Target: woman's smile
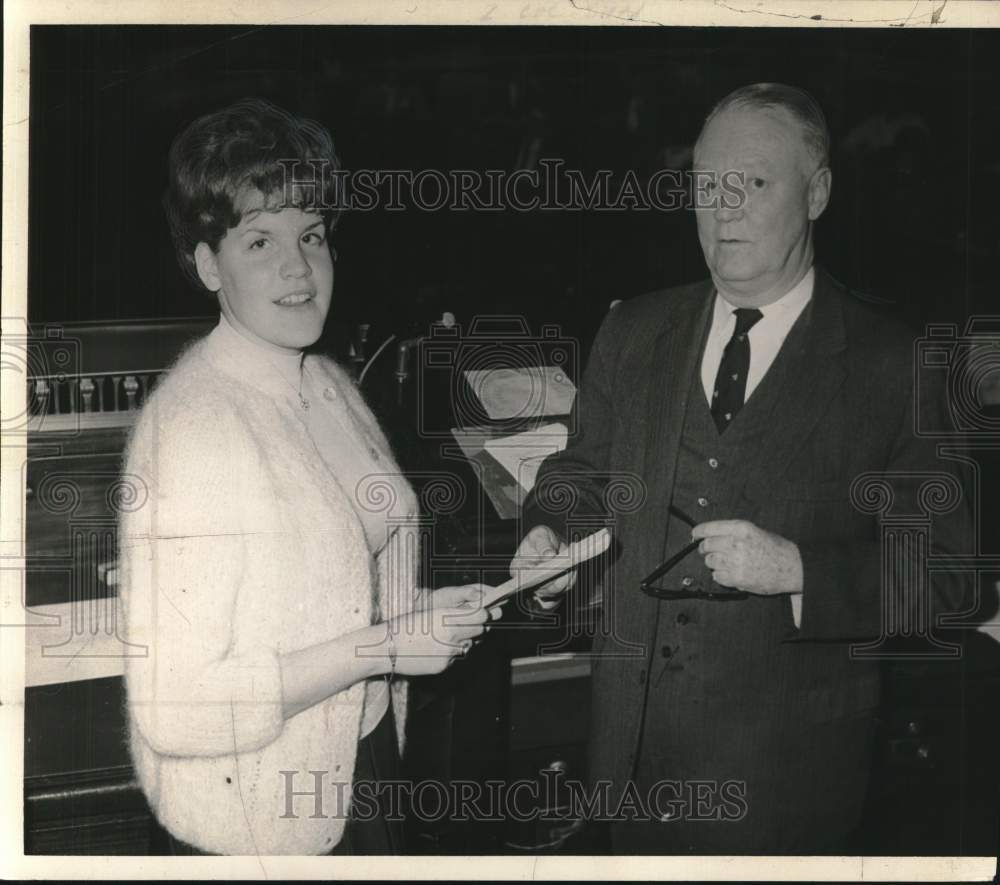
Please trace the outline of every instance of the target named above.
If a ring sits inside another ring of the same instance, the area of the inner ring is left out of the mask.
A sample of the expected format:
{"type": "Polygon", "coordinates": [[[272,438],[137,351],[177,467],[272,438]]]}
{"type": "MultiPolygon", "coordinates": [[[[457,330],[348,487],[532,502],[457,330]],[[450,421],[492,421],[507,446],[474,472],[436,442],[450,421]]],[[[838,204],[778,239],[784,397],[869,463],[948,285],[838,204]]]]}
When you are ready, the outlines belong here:
{"type": "Polygon", "coordinates": [[[284,296],[276,301],[275,303],[281,306],[290,307],[296,307],[311,301],[315,296],[315,291],[304,291],[294,292],[284,296]]]}

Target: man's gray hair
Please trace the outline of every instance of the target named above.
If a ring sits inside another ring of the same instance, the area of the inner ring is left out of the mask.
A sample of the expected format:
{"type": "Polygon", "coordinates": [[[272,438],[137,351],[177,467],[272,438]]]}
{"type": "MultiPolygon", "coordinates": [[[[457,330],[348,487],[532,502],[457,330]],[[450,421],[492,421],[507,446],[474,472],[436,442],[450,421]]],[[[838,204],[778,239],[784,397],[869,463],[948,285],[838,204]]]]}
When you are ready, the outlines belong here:
{"type": "Polygon", "coordinates": [[[817,101],[807,92],[799,88],[778,83],[758,83],[739,88],[721,99],[707,115],[703,128],[719,113],[732,108],[746,108],[765,109],[782,108],[790,114],[800,126],[803,138],[810,155],[817,163],[817,168],[828,166],[830,161],[830,135],[825,116],[817,101]]]}

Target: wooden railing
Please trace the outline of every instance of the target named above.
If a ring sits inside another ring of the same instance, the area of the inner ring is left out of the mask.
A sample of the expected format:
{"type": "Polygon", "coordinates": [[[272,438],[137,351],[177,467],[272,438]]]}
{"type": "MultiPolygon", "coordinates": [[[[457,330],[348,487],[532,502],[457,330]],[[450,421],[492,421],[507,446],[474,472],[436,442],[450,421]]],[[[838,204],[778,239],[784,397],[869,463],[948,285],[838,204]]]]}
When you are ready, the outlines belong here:
{"type": "Polygon", "coordinates": [[[26,399],[29,433],[70,433],[81,430],[128,426],[153,390],[158,380],[189,342],[207,333],[216,322],[213,318],[107,323],[78,323],[59,326],[33,327],[28,342],[28,366],[26,399]]]}
{"type": "Polygon", "coordinates": [[[131,372],[97,372],[84,375],[41,375],[29,379],[27,397],[29,417],[28,431],[61,431],[91,427],[128,425],[149,396],[164,370],[145,369],[131,372]]]}

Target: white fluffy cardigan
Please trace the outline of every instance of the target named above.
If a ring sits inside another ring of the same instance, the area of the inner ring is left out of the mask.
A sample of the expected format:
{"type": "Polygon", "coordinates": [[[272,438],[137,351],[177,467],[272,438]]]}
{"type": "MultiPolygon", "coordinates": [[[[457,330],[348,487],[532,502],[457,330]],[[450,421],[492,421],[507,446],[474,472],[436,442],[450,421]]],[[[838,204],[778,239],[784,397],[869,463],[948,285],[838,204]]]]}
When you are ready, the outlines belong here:
{"type": "MultiPolygon", "coordinates": [[[[252,364],[217,331],[193,345],[164,378],[140,415],[127,447],[126,473],[141,490],[122,516],[120,529],[121,595],[131,655],[125,661],[130,746],[139,783],[158,819],[173,835],[205,851],[222,854],[324,854],[341,839],[347,806],[338,808],[338,784],[352,781],[365,688],[362,681],[284,721],[278,655],[322,642],[410,609],[417,578],[418,546],[417,503],[408,484],[370,482],[361,506],[377,508],[396,528],[386,548],[373,560],[355,510],[320,458],[281,375],[264,361],[252,364]],[[287,816],[288,790],[313,791],[316,771],[324,772],[321,818],[311,794],[291,797],[293,817],[287,816]]],[[[305,366],[325,387],[323,400],[311,407],[337,409],[367,442],[386,472],[399,472],[384,436],[345,373],[330,360],[310,355],[305,366]]],[[[398,739],[402,750],[406,702],[406,681],[396,678],[391,689],[398,739]]],[[[383,656],[384,647],[366,650],[383,656]]]]}

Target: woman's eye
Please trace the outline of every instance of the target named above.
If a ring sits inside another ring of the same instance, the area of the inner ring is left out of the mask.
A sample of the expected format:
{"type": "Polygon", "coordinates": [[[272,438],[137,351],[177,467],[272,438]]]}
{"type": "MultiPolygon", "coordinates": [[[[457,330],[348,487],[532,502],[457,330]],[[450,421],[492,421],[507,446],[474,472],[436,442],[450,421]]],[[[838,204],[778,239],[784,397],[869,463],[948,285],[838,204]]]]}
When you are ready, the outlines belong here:
{"type": "Polygon", "coordinates": [[[325,240],[325,235],[315,232],[308,232],[303,238],[304,241],[312,245],[321,245],[325,240]]]}
{"type": "Polygon", "coordinates": [[[266,239],[261,238],[251,242],[249,246],[250,250],[257,250],[263,247],[266,243],[266,239]]]}

